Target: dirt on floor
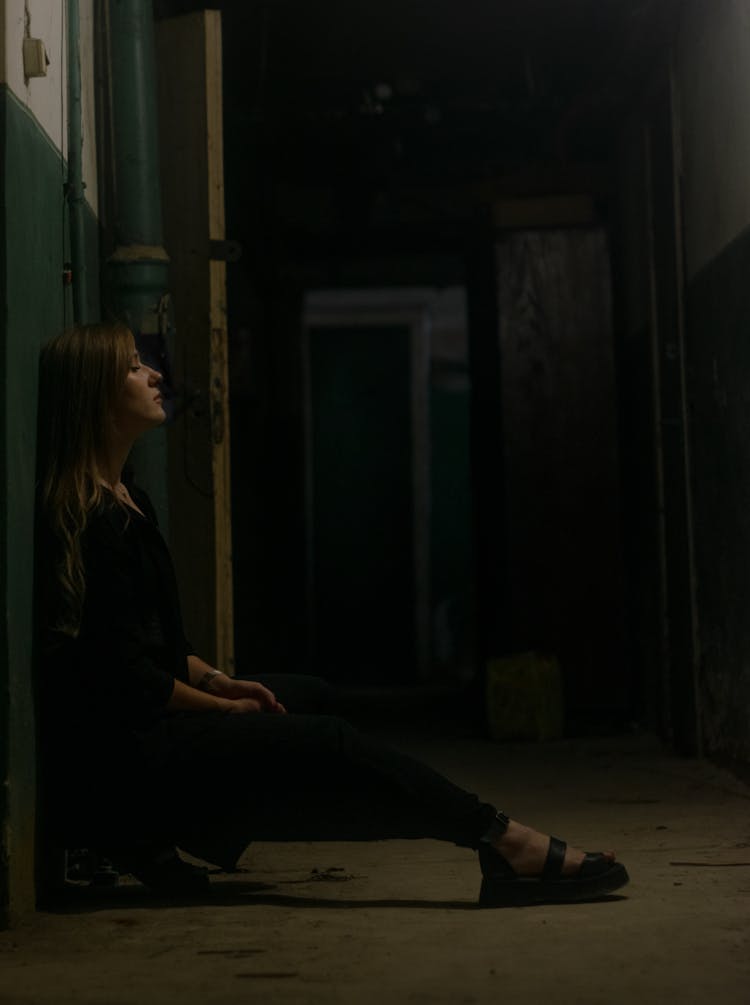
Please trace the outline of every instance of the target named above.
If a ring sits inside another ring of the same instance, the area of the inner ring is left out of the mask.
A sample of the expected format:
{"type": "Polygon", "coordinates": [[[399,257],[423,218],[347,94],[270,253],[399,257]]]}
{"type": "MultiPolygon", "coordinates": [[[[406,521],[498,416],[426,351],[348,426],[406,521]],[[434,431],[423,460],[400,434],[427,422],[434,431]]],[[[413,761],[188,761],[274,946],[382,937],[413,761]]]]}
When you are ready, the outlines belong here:
{"type": "Polygon", "coordinates": [[[653,738],[629,736],[532,744],[501,744],[469,736],[389,737],[517,818],[591,849],[613,846],[631,874],[631,884],[605,902],[488,911],[476,908],[479,875],[474,853],[437,841],[250,845],[236,874],[212,873],[210,893],[195,902],[155,901],[135,880],[124,878],[110,891],[81,883],[15,930],[0,933],[0,1001],[5,1005],[229,1005],[258,999],[280,1003],[556,1003],[586,1005],[679,1002],[747,1005],[750,996],[750,788],[710,763],[673,757],[653,738]]]}

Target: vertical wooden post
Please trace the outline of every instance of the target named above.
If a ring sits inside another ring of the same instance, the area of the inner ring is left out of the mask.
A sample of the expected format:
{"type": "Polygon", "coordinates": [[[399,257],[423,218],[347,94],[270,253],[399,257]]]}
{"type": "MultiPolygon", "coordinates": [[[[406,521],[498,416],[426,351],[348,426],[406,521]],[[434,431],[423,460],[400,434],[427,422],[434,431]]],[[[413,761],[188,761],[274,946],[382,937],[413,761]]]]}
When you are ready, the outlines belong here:
{"type": "Polygon", "coordinates": [[[188,639],[199,654],[231,674],[234,670],[234,646],[227,334],[221,52],[221,14],[217,11],[204,11],[156,22],[165,243],[170,257],[170,288],[173,292],[175,329],[174,368],[178,394],[175,418],[169,430],[170,537],[180,587],[188,639]]]}

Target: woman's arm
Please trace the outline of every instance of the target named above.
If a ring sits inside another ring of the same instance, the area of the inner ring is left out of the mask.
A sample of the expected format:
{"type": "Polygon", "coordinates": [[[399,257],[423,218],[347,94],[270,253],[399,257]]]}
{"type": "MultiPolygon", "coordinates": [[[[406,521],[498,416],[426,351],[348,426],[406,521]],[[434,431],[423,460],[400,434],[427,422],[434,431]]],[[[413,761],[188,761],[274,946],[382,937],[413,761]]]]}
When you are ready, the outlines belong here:
{"type": "Polygon", "coordinates": [[[200,690],[175,678],[172,693],[166,704],[166,708],[171,711],[229,711],[234,703],[230,701],[200,690]]]}
{"type": "MultiPolygon", "coordinates": [[[[104,514],[96,514],[89,525],[86,543],[86,596],[73,671],[68,677],[69,685],[79,688],[92,710],[106,714],[113,714],[127,722],[149,721],[164,711],[232,712],[241,714],[262,711],[262,703],[256,700],[235,700],[205,692],[179,679],[166,667],[154,661],[150,654],[149,639],[143,629],[142,572],[135,525],[127,524],[122,529],[104,514]]],[[[203,674],[209,668],[197,660],[196,667],[203,665],[203,674]]]]}
{"type": "Polygon", "coordinates": [[[216,711],[229,712],[235,714],[244,714],[263,711],[262,706],[257,700],[247,697],[236,700],[231,700],[207,693],[198,689],[179,680],[175,679],[172,693],[166,705],[167,709],[171,711],[216,711]]]}
{"type": "Polygon", "coordinates": [[[230,712],[240,714],[282,710],[271,693],[259,684],[233,687],[233,679],[217,673],[213,679],[227,683],[223,692],[219,686],[205,689],[196,686],[214,669],[194,655],[185,655],[188,681],[152,657],[148,632],[149,608],[144,611],[143,588],[143,558],[154,545],[147,537],[139,537],[140,526],[133,522],[121,524],[119,511],[94,515],[87,529],[85,554],[86,594],[75,669],[75,685],[87,694],[92,709],[117,716],[127,722],[149,721],[164,711],[230,712]]]}
{"type": "Polygon", "coordinates": [[[187,658],[188,674],[191,688],[213,700],[220,699],[224,706],[238,702],[251,701],[257,702],[259,710],[284,714],[285,709],[272,692],[257,682],[236,679],[216,669],[194,654],[189,654],[187,658]]]}
{"type": "Polygon", "coordinates": [[[187,655],[187,665],[189,684],[194,688],[204,691],[211,691],[210,684],[212,680],[217,676],[226,676],[223,672],[210,665],[192,652],[187,655]]]}

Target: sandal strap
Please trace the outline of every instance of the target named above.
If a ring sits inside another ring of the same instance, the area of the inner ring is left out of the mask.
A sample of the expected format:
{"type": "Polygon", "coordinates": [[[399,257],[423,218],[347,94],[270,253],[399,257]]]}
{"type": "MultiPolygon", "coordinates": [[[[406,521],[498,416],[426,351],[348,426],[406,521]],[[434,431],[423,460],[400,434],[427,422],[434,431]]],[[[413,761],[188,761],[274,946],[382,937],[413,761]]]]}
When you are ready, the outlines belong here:
{"type": "Polygon", "coordinates": [[[566,842],[551,836],[550,838],[548,851],[544,867],[541,874],[541,880],[555,880],[561,878],[567,845],[566,842]]]}
{"type": "Polygon", "coordinates": [[[483,841],[479,846],[479,858],[482,875],[486,878],[490,878],[508,880],[518,880],[518,875],[504,857],[493,846],[483,841]]]}
{"type": "Polygon", "coordinates": [[[606,873],[613,867],[614,863],[601,853],[586,853],[584,860],[579,870],[578,875],[582,878],[594,877],[606,873]]]}

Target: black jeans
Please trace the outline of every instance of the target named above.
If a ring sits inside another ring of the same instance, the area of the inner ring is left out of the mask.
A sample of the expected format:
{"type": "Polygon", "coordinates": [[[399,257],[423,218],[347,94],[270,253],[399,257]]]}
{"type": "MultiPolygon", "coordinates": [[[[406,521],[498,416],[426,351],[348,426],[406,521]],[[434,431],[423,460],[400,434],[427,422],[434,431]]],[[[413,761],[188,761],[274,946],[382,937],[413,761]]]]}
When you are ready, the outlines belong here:
{"type": "Polygon", "coordinates": [[[171,751],[165,768],[182,781],[174,786],[163,806],[169,815],[174,843],[203,858],[225,866],[233,864],[250,841],[364,841],[394,838],[435,838],[476,850],[482,835],[488,830],[496,810],[426,765],[362,733],[339,716],[321,713],[331,704],[331,688],[317,677],[289,675],[261,675],[252,677],[269,687],[288,710],[288,715],[183,714],[165,719],[160,732],[173,735],[165,747],[171,751]]]}

